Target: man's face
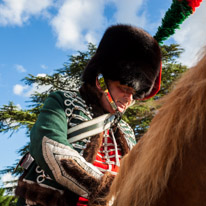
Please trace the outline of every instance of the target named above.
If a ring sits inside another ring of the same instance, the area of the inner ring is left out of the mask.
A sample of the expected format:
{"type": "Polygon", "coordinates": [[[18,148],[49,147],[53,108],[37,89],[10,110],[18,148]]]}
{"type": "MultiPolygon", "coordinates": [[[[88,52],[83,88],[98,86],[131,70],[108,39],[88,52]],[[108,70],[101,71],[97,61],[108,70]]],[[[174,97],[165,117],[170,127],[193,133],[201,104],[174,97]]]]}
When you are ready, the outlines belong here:
{"type": "MultiPolygon", "coordinates": [[[[133,101],[133,99],[134,89],[125,85],[121,85],[119,81],[113,81],[109,80],[108,82],[108,86],[111,94],[119,112],[123,112],[130,106],[133,101]]],[[[111,106],[106,99],[106,102],[105,100],[106,98],[104,94],[103,96],[102,105],[106,111],[111,112],[109,113],[114,113],[114,111],[111,106]]]]}

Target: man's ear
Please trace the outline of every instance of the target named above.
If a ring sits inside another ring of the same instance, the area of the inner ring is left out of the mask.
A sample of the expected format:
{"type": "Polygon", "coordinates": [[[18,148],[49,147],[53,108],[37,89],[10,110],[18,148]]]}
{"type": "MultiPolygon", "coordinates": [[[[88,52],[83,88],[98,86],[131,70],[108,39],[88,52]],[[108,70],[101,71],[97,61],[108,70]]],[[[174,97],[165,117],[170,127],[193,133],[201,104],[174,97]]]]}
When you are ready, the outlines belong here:
{"type": "Polygon", "coordinates": [[[96,86],[98,90],[103,91],[101,87],[97,77],[96,78],[96,86]]]}

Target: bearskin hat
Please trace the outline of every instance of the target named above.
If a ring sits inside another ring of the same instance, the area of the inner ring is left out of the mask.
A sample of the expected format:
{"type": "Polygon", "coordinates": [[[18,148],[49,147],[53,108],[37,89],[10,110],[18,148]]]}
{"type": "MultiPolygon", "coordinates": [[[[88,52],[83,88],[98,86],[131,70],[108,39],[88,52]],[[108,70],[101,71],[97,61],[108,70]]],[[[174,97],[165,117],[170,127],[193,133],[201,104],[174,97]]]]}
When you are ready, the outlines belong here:
{"type": "Polygon", "coordinates": [[[83,73],[82,79],[84,83],[88,83],[94,87],[96,81],[96,77],[101,73],[106,80],[120,81],[121,84],[126,85],[133,88],[135,91],[134,99],[145,99],[150,97],[156,94],[160,87],[161,71],[161,51],[159,46],[156,40],[152,36],[142,29],[129,25],[125,25],[122,24],[118,25],[114,25],[108,28],[105,32],[102,38],[95,54],[91,59],[85,69],[83,73]]]}

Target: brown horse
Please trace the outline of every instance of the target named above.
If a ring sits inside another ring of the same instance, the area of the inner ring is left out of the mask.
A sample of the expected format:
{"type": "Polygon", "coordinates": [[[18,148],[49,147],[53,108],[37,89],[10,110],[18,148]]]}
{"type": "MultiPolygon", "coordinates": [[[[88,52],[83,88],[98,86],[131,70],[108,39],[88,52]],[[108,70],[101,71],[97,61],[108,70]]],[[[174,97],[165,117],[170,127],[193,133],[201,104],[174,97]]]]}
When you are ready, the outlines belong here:
{"type": "Polygon", "coordinates": [[[122,160],[119,173],[112,186],[108,199],[114,198],[113,206],[201,206],[206,205],[206,52],[205,48],[197,64],[186,72],[176,85],[173,91],[162,100],[162,106],[152,121],[148,132],[143,136],[139,142],[127,156],[122,160]]]}

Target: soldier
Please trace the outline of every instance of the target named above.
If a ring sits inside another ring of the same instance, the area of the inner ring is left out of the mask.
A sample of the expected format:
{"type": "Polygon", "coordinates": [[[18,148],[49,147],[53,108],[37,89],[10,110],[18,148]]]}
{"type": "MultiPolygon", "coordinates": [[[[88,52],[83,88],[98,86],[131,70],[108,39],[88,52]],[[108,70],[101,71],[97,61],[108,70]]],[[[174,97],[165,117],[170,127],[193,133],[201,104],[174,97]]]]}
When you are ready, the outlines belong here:
{"type": "Polygon", "coordinates": [[[103,199],[107,194],[115,175],[117,174],[121,158],[130,151],[136,143],[134,133],[128,124],[121,119],[122,115],[129,106],[133,104],[135,100],[141,100],[149,98],[155,95],[158,91],[160,87],[161,71],[161,55],[160,48],[155,39],[142,29],[127,25],[119,25],[109,26],[102,38],[95,54],[89,62],[84,71],[82,79],[83,83],[80,89],[76,91],[60,91],[51,93],[47,99],[31,132],[31,140],[29,153],[20,164],[25,168],[24,174],[19,178],[16,194],[19,198],[17,205],[65,206],[104,205],[105,203],[103,199]]]}

